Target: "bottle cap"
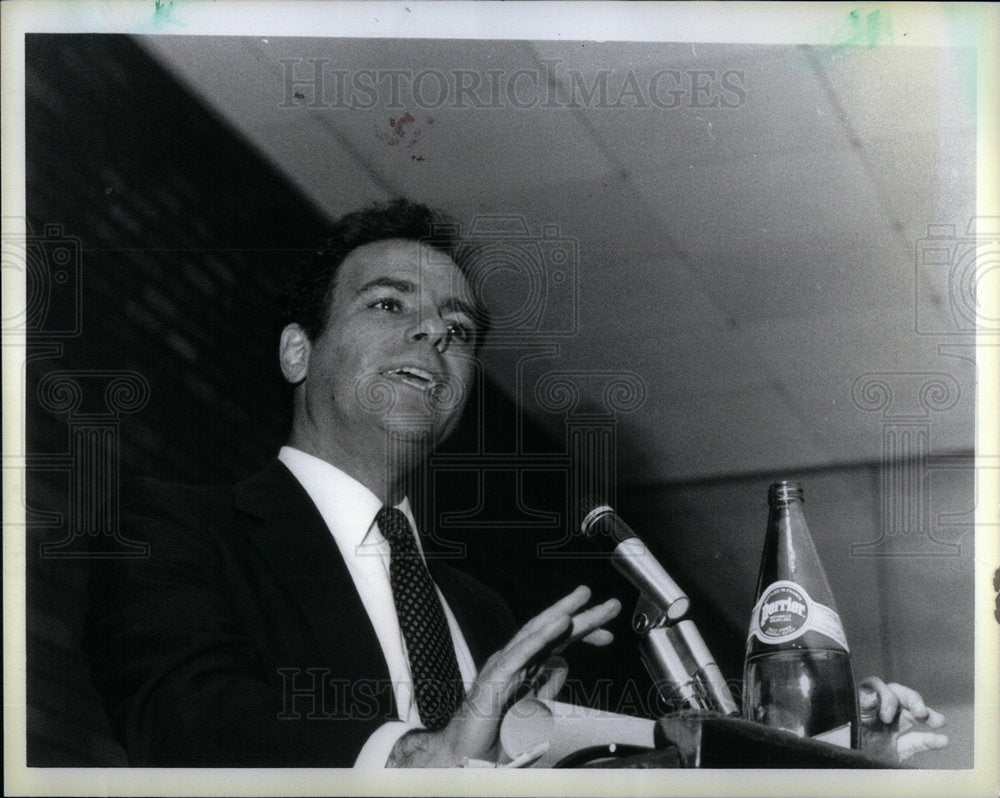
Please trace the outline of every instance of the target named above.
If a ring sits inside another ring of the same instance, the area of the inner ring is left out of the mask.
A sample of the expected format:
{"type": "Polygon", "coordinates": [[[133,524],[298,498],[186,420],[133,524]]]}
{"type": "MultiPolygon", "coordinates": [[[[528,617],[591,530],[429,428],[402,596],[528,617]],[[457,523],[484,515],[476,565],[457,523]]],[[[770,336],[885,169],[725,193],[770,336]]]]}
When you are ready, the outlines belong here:
{"type": "Polygon", "coordinates": [[[862,687],[859,691],[858,695],[859,705],[859,718],[862,725],[869,726],[876,725],[879,719],[880,703],[880,697],[877,692],[867,687],[862,687]]]}

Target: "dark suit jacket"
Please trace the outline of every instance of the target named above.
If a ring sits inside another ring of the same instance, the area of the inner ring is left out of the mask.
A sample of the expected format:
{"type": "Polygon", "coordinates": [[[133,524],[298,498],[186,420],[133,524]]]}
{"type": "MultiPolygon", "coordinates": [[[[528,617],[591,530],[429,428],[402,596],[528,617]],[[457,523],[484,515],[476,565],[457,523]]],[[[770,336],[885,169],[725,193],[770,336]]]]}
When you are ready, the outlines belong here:
{"type": "MultiPolygon", "coordinates": [[[[231,488],[191,488],[147,481],[128,501],[122,530],[126,538],[150,543],[150,555],[143,559],[94,561],[85,645],[92,662],[92,676],[115,730],[134,766],[351,766],[369,735],[384,721],[398,719],[388,672],[378,640],[331,534],[302,486],[276,459],[259,474],[231,488]]],[[[516,629],[511,612],[496,593],[463,573],[432,559],[428,565],[464,633],[476,666],[507,643],[516,629]]]]}

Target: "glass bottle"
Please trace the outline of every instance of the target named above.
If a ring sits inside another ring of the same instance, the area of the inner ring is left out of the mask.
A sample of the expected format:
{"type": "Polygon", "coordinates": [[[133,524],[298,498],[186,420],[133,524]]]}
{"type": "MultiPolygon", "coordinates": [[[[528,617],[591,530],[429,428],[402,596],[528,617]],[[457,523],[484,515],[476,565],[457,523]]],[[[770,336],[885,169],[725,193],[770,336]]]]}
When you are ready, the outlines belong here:
{"type": "Polygon", "coordinates": [[[783,481],[769,486],[769,518],[746,649],[743,704],[745,718],[797,734],[855,749],[859,747],[859,714],[857,692],[848,645],[824,570],[819,560],[804,515],[802,486],[799,482],[783,481]]]}

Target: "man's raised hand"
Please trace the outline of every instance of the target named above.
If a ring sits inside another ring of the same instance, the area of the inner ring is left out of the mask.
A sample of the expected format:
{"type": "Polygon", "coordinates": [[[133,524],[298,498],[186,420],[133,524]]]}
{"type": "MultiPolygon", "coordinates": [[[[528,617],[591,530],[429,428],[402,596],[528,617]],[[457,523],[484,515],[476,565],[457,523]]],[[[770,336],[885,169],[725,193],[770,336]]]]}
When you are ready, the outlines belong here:
{"type": "Polygon", "coordinates": [[[469,759],[497,761],[500,755],[499,730],[503,715],[520,687],[552,655],[579,639],[594,645],[606,645],[612,641],[613,635],[602,627],[619,613],[622,604],[615,598],[584,610],[591,596],[590,588],[582,585],[526,623],[502,650],[495,653],[487,660],[461,705],[446,727],[437,732],[414,730],[402,736],[391,753],[387,765],[391,767],[454,767],[469,759]]]}

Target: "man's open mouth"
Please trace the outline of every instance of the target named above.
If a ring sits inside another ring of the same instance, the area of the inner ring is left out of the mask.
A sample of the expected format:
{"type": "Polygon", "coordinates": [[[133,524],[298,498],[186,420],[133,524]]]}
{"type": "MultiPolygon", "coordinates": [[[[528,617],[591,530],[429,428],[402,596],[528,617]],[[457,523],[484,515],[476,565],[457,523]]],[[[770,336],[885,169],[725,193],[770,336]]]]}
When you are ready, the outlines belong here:
{"type": "Polygon", "coordinates": [[[382,373],[388,376],[398,378],[399,380],[420,390],[425,390],[435,388],[439,383],[438,377],[429,372],[414,366],[405,366],[398,368],[389,370],[382,373]]]}

